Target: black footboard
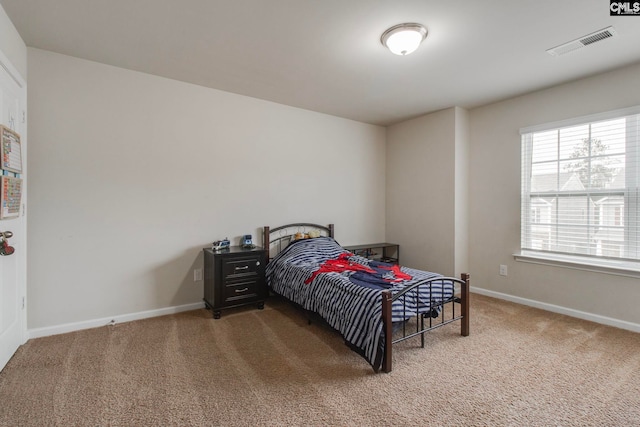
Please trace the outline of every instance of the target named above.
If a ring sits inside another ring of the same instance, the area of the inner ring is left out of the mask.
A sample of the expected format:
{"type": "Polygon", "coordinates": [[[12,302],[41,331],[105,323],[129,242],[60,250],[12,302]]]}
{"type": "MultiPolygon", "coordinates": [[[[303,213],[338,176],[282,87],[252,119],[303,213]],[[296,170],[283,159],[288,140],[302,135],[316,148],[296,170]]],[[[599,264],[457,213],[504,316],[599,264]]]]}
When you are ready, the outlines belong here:
{"type": "Polygon", "coordinates": [[[461,336],[469,336],[469,288],[470,276],[464,272],[460,279],[449,277],[438,277],[412,286],[395,295],[388,291],[382,292],[382,310],[384,333],[384,355],[381,368],[385,372],[392,372],[392,348],[394,344],[419,335],[421,339],[421,346],[424,347],[424,334],[429,331],[459,320],[461,321],[461,336]],[[419,307],[414,308],[415,313],[408,312],[405,304],[405,318],[416,316],[416,323],[415,330],[408,331],[405,324],[401,325],[402,331],[401,337],[393,339],[392,306],[393,302],[401,298],[408,292],[418,292],[417,287],[429,287],[429,295],[433,295],[431,291],[434,284],[444,282],[452,282],[455,288],[454,295],[445,300],[434,301],[428,311],[421,311],[419,307]]]}

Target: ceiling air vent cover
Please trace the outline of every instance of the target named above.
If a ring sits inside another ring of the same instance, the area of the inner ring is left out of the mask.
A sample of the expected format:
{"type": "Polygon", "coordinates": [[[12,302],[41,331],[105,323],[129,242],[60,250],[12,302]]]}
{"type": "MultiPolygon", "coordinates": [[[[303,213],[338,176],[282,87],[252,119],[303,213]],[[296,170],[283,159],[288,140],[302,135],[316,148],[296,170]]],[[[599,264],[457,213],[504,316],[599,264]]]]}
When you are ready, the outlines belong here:
{"type": "Polygon", "coordinates": [[[611,26],[584,36],[572,41],[547,50],[548,53],[554,56],[562,55],[592,44],[605,39],[616,36],[616,30],[611,26]]]}

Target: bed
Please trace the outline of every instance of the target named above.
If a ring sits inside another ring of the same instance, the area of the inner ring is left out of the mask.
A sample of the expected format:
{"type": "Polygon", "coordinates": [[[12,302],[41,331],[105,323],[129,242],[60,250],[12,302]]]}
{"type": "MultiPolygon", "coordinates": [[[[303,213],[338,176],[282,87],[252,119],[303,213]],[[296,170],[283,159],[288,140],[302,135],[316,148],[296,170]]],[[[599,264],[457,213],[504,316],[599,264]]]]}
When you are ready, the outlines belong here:
{"type": "Polygon", "coordinates": [[[341,334],[348,345],[366,359],[375,371],[392,372],[392,345],[418,336],[424,348],[424,333],[459,320],[462,336],[469,336],[469,274],[463,274],[460,279],[373,260],[352,253],[340,246],[334,238],[334,228],[332,224],[326,226],[310,223],[294,223],[273,228],[265,226],[263,232],[263,241],[268,253],[268,263],[266,269],[267,284],[271,291],[318,315],[341,334]]]}

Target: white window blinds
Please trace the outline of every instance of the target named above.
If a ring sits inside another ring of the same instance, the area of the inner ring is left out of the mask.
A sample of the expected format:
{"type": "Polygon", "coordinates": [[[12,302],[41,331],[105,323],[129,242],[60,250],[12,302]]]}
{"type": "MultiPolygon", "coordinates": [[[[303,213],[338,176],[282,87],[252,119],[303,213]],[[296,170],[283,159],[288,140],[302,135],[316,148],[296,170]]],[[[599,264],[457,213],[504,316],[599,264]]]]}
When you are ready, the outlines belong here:
{"type": "Polygon", "coordinates": [[[523,250],[617,259],[640,260],[640,170],[639,139],[640,108],[634,108],[522,130],[522,167],[521,246],[523,250]]]}

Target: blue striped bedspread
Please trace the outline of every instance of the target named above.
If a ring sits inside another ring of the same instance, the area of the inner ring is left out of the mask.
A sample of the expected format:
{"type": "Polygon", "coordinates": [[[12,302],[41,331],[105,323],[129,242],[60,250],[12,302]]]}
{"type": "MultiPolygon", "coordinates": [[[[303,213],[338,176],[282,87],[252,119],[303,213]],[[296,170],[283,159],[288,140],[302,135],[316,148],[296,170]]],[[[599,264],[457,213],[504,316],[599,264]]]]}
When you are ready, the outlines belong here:
{"type": "MultiPolygon", "coordinates": [[[[406,287],[442,275],[401,266],[400,271],[412,278],[379,286],[372,285],[366,286],[350,280],[353,271],[329,272],[313,275],[328,261],[346,257],[350,263],[368,267],[372,262],[364,257],[351,254],[330,237],[296,240],[271,260],[266,269],[267,285],[276,293],[321,316],[332,327],[339,331],[347,342],[377,370],[382,359],[383,351],[383,328],[381,300],[381,292],[387,288],[395,295],[406,287]]],[[[454,292],[453,283],[445,281],[435,281],[432,286],[420,286],[417,292],[409,292],[392,304],[392,322],[401,322],[416,314],[416,307],[419,312],[428,312],[433,307],[439,310],[439,303],[452,297],[454,292]],[[406,300],[406,311],[404,305],[402,300],[406,300]]]]}

